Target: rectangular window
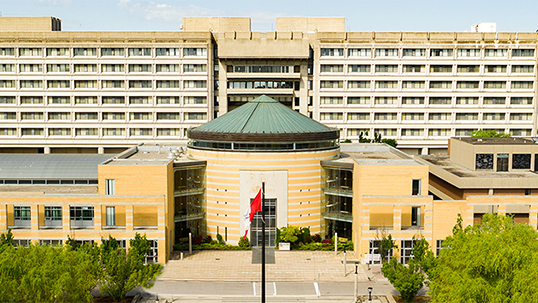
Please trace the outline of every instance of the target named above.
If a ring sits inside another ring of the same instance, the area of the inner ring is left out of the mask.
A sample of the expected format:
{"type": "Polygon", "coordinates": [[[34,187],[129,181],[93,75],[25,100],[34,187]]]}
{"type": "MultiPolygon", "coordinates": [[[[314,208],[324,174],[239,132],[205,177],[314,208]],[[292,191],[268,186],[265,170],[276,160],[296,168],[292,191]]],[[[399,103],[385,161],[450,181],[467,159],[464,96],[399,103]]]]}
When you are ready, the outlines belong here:
{"type": "Polygon", "coordinates": [[[393,89],[397,89],[398,87],[398,81],[376,81],[375,83],[377,88],[393,89]]]}
{"type": "Polygon", "coordinates": [[[179,128],[158,128],[157,131],[157,136],[180,136],[181,134],[181,132],[179,128]]]}
{"type": "Polygon", "coordinates": [[[49,133],[49,136],[70,136],[71,134],[71,129],[69,128],[50,128],[48,129],[49,133]]]}
{"type": "Polygon", "coordinates": [[[45,206],[44,209],[45,226],[50,227],[61,227],[62,225],[62,207],[60,206],[45,206]]]}
{"type": "Polygon", "coordinates": [[[131,128],[129,133],[131,137],[132,136],[151,136],[152,134],[152,129],[150,128],[131,128]]]}
{"type": "Polygon", "coordinates": [[[343,97],[320,97],[320,104],[343,104],[343,97]]]}
{"type": "Polygon", "coordinates": [[[159,88],[179,88],[179,80],[157,80],[156,83],[156,87],[159,88]]]}
{"type": "Polygon", "coordinates": [[[412,195],[421,195],[421,179],[413,179],[412,182],[412,195]]]}
{"type": "MultiPolygon", "coordinates": [[[[506,73],[507,67],[506,65],[486,65],[485,68],[485,72],[488,73],[506,73]]],[[[513,68],[512,69],[513,71],[513,68]]]]}
{"type": "Polygon", "coordinates": [[[144,112],[134,112],[130,113],[130,120],[151,120],[152,118],[152,113],[144,112]]]}
{"type": "Polygon", "coordinates": [[[48,119],[51,120],[70,120],[71,118],[71,113],[67,112],[49,112],[48,115],[48,119]]]}
{"type": "Polygon", "coordinates": [[[347,99],[347,103],[350,104],[371,105],[370,104],[371,100],[370,101],[370,97],[348,97],[347,99]]]}
{"type": "Polygon", "coordinates": [[[457,113],[456,116],[456,120],[478,120],[478,113],[457,113]]]}
{"type": "Polygon", "coordinates": [[[476,170],[483,169],[489,169],[489,170],[493,169],[493,154],[476,154],[475,168],[476,170]]]}
{"type": "Polygon", "coordinates": [[[152,71],[151,64],[128,64],[129,72],[150,72],[152,71]]]}
{"type": "Polygon", "coordinates": [[[532,130],[530,129],[510,129],[510,131],[509,133],[513,136],[532,136],[532,130]]]}
{"type": "Polygon", "coordinates": [[[185,120],[207,120],[207,113],[199,113],[191,112],[189,113],[185,113],[185,120]]]}
{"type": "Polygon", "coordinates": [[[115,213],[115,207],[113,206],[107,206],[106,209],[106,226],[113,227],[111,226],[116,226],[115,213]]]}
{"type": "MultiPolygon", "coordinates": [[[[173,97],[163,96],[160,96],[156,97],[157,104],[179,104],[180,102],[180,97],[173,97]]],[[[205,97],[185,97],[185,100],[187,100],[187,98],[202,98],[204,99],[203,103],[195,103],[198,104],[205,104],[205,97]]]]}
{"type": "Polygon", "coordinates": [[[203,80],[186,80],[184,81],[183,82],[183,88],[206,88],[207,86],[207,81],[203,80]]]}
{"type": "Polygon", "coordinates": [[[453,55],[453,49],[430,49],[430,57],[452,57],[453,55]]]}
{"type": "Polygon", "coordinates": [[[18,227],[30,227],[31,225],[31,207],[29,206],[14,206],[14,225],[18,227]]]}
{"type": "Polygon", "coordinates": [[[152,104],[152,97],[144,96],[133,96],[129,97],[129,104],[152,104]]]}
{"type": "Polygon", "coordinates": [[[507,49],[485,49],[485,57],[506,57],[507,55],[507,49]]]}
{"type": "Polygon", "coordinates": [[[479,87],[479,81],[457,81],[457,88],[460,89],[478,89],[479,87]]]}
{"type": "Polygon", "coordinates": [[[51,246],[62,245],[63,241],[61,240],[50,240],[46,239],[44,240],[39,240],[39,245],[47,245],[51,246]]]}
{"type": "Polygon", "coordinates": [[[150,56],[152,55],[151,48],[129,48],[128,51],[128,55],[131,56],[150,56]]]}
{"type": "Polygon", "coordinates": [[[430,72],[433,73],[451,73],[452,71],[452,65],[431,65],[430,68],[430,72]]]}
{"type": "Polygon", "coordinates": [[[157,73],[162,72],[179,72],[179,64],[157,64],[156,67],[156,71],[157,73]]]}
{"type": "Polygon", "coordinates": [[[19,64],[19,68],[20,72],[42,72],[42,68],[43,68],[42,64],[19,64]]]}
{"type": "MultiPolygon", "coordinates": [[[[70,88],[70,80],[47,80],[47,88],[70,88]]],[[[42,85],[42,81],[39,80],[39,84],[40,86],[42,85]]]]}
{"type": "Polygon", "coordinates": [[[406,73],[421,73],[425,72],[425,66],[423,65],[404,65],[403,68],[403,72],[406,73]]]}
{"type": "Polygon", "coordinates": [[[75,131],[75,136],[98,136],[98,129],[96,128],[77,128],[75,131]]]}
{"type": "Polygon", "coordinates": [[[24,136],[43,136],[44,131],[43,128],[21,128],[21,135],[24,136]]]}
{"type": "MultiPolygon", "coordinates": [[[[124,88],[125,84],[124,80],[102,80],[102,87],[103,89],[108,88],[124,88]]],[[[76,85],[76,82],[75,83],[76,85]]]]}
{"type": "Polygon", "coordinates": [[[97,81],[95,80],[75,80],[74,83],[75,88],[97,88],[97,81]]]}
{"type": "Polygon", "coordinates": [[[460,57],[480,57],[480,49],[458,49],[457,52],[457,56],[460,57]]]}
{"type": "Polygon", "coordinates": [[[69,56],[69,48],[47,48],[46,51],[47,56],[69,56]]]}
{"type": "Polygon", "coordinates": [[[94,227],[94,206],[70,206],[70,219],[71,227],[85,228],[86,227],[94,227]]]}
{"type": "MultiPolygon", "coordinates": [[[[43,81],[41,80],[20,80],[20,88],[22,89],[26,88],[30,89],[35,88],[43,88],[43,81]]],[[[0,87],[15,87],[15,83],[16,82],[7,80],[1,83],[0,82],[0,87]]],[[[48,84],[49,82],[49,88],[56,87],[58,87],[53,85],[55,84],[59,84],[58,81],[47,81],[48,84]]],[[[67,82],[69,82],[68,79],[67,82]]]]}
{"type": "Polygon", "coordinates": [[[406,57],[410,57],[408,56],[415,57],[424,57],[425,55],[426,50],[424,49],[403,49],[403,56],[406,57]]]}
{"type": "Polygon", "coordinates": [[[156,51],[156,56],[179,56],[180,54],[179,48],[157,48],[156,51]]]}
{"type": "Polygon", "coordinates": [[[532,97],[511,97],[510,101],[512,105],[532,105],[532,97]]]}
{"type": "Polygon", "coordinates": [[[17,136],[17,129],[15,128],[0,128],[0,136],[17,136]]]}
{"type": "Polygon", "coordinates": [[[371,65],[348,65],[348,72],[351,73],[369,73],[371,70],[371,65]]]}
{"type": "Polygon", "coordinates": [[[400,262],[403,264],[407,264],[409,259],[410,259],[414,256],[412,256],[413,248],[413,240],[403,240],[401,241],[401,245],[400,254],[401,252],[400,262]]]}
{"type": "Polygon", "coordinates": [[[506,89],[506,82],[504,81],[484,81],[484,89],[506,89]]]}
{"type": "Polygon", "coordinates": [[[347,119],[350,120],[369,120],[370,118],[370,114],[368,113],[348,113],[347,119]]]}
{"type": "Polygon", "coordinates": [[[378,105],[397,105],[398,103],[398,97],[375,97],[375,104],[378,105]]]}
{"type": "Polygon", "coordinates": [[[321,65],[320,68],[320,72],[327,72],[332,73],[339,72],[343,72],[343,65],[321,65]]]}
{"type": "Polygon", "coordinates": [[[102,64],[101,67],[101,71],[104,73],[113,73],[124,72],[125,68],[124,64],[102,64]]]}
{"type": "Polygon", "coordinates": [[[47,69],[47,72],[67,73],[70,72],[70,65],[68,64],[48,64],[46,65],[47,69]]]}
{"type": "Polygon", "coordinates": [[[424,113],[403,113],[402,116],[402,120],[424,120],[424,113]]]}
{"type": "Polygon", "coordinates": [[[430,81],[429,84],[429,88],[432,89],[452,89],[452,82],[450,81],[430,81]]]}
{"type": "Polygon", "coordinates": [[[450,97],[430,97],[429,100],[429,104],[432,105],[450,105],[452,102],[452,98],[450,97]]]}
{"type": "Polygon", "coordinates": [[[398,49],[394,48],[376,48],[375,51],[375,57],[398,57],[398,49]]]}
{"type": "Polygon", "coordinates": [[[320,88],[343,88],[343,81],[320,81],[320,88]]]}
{"type": "Polygon", "coordinates": [[[183,56],[207,56],[207,48],[184,48],[183,51],[183,56]]]}
{"type": "Polygon", "coordinates": [[[125,104],[125,97],[121,96],[103,96],[102,99],[102,103],[105,104],[125,104]]]}
{"type": "Polygon", "coordinates": [[[477,131],[477,129],[456,129],[455,134],[457,136],[471,136],[473,132],[477,131]]]}
{"type": "Polygon", "coordinates": [[[74,64],[74,72],[77,73],[79,72],[84,73],[96,73],[98,72],[96,64],[74,64]]]}
{"type": "Polygon", "coordinates": [[[398,65],[375,65],[375,72],[384,73],[397,73],[398,71],[398,65]]]}
{"type": "Polygon", "coordinates": [[[96,48],[74,48],[73,51],[74,56],[95,56],[97,55],[97,51],[96,48]]]}
{"type": "Polygon", "coordinates": [[[15,120],[16,118],[16,112],[0,112],[0,120],[15,120]]]}
{"type": "Polygon", "coordinates": [[[371,55],[371,49],[367,48],[351,48],[349,49],[348,50],[348,57],[370,57],[371,55]]]}
{"type": "Polygon", "coordinates": [[[512,89],[533,89],[533,81],[512,81],[511,86],[512,89]]]}
{"type": "Polygon", "coordinates": [[[342,120],[343,118],[343,113],[337,113],[333,112],[331,113],[320,113],[320,120],[342,120]]]}
{"type": "Polygon", "coordinates": [[[129,88],[152,88],[152,81],[150,80],[129,80],[129,88]]]}
{"type": "Polygon", "coordinates": [[[429,136],[434,136],[450,137],[451,135],[451,130],[449,129],[429,129],[429,136]]]}
{"type": "Polygon", "coordinates": [[[479,73],[480,67],[479,65],[458,65],[457,68],[457,72],[460,73],[479,73]]]}
{"type": "Polygon", "coordinates": [[[101,56],[119,56],[123,57],[125,52],[124,48],[101,48],[101,56]]]}
{"type": "Polygon", "coordinates": [[[96,112],[79,112],[75,113],[75,119],[78,120],[97,120],[98,118],[98,113],[96,112]]]}
{"type": "Polygon", "coordinates": [[[183,72],[207,72],[207,65],[205,64],[184,64],[183,67],[183,72]]]}
{"type": "Polygon", "coordinates": [[[0,48],[0,56],[14,56],[14,48],[0,48]]]}
{"type": "Polygon", "coordinates": [[[424,97],[402,97],[402,105],[423,105],[424,103],[424,97]]]}
{"type": "Polygon", "coordinates": [[[531,161],[531,155],[529,154],[513,154],[512,157],[512,169],[530,169],[531,161]]]}
{"type": "Polygon", "coordinates": [[[451,114],[449,113],[429,113],[429,119],[433,121],[447,121],[451,119],[451,114]]]}
{"type": "Polygon", "coordinates": [[[517,121],[532,121],[532,114],[530,113],[511,113],[510,116],[510,120],[517,121]]]}
{"type": "Polygon", "coordinates": [[[103,131],[103,136],[125,136],[125,129],[123,128],[104,128],[103,131]]]}
{"type": "Polygon", "coordinates": [[[456,104],[461,105],[469,105],[474,104],[474,105],[478,104],[479,98],[477,97],[457,97],[456,100],[456,104]]]}
{"type": "Polygon", "coordinates": [[[504,105],[506,102],[506,98],[504,97],[484,97],[484,105],[504,105]]]}
{"type": "Polygon", "coordinates": [[[397,129],[375,129],[374,133],[377,133],[383,136],[384,137],[393,137],[397,136],[397,129]]]}
{"type": "Polygon", "coordinates": [[[365,89],[370,88],[370,81],[348,81],[348,88],[351,89],[365,89]]]}
{"type": "Polygon", "coordinates": [[[512,52],[512,57],[534,57],[534,49],[513,49],[512,52]]]}
{"type": "Polygon", "coordinates": [[[115,195],[115,179],[105,179],[105,195],[115,195]]]}
{"type": "Polygon", "coordinates": [[[321,56],[339,56],[339,57],[343,56],[344,52],[344,49],[340,48],[321,48],[321,56]]]}
{"type": "Polygon", "coordinates": [[[41,112],[21,112],[21,120],[43,120],[43,113],[41,112]]]}
{"type": "Polygon", "coordinates": [[[513,72],[511,73],[533,73],[534,71],[534,66],[532,65],[512,65],[511,71],[513,72]]]}
{"type": "Polygon", "coordinates": [[[348,137],[352,137],[359,136],[361,132],[362,134],[363,132],[363,137],[368,131],[369,133],[369,129],[362,129],[350,128],[352,129],[347,129],[347,135],[348,137]]]}
{"type": "Polygon", "coordinates": [[[411,136],[415,137],[424,136],[424,129],[402,129],[402,136],[411,136]]]}
{"type": "Polygon", "coordinates": [[[169,113],[157,113],[157,120],[179,120],[180,118],[180,113],[173,113],[167,112],[169,113]]]}
{"type": "Polygon", "coordinates": [[[15,65],[13,64],[0,64],[0,72],[15,72],[15,65]]]}
{"type": "Polygon", "coordinates": [[[397,113],[375,113],[374,118],[376,121],[381,120],[397,120],[397,113]]]}
{"type": "Polygon", "coordinates": [[[36,56],[41,57],[43,53],[43,49],[39,48],[19,48],[19,56],[36,56]]]}
{"type": "Polygon", "coordinates": [[[425,81],[403,81],[402,84],[402,88],[405,89],[423,89],[425,85],[425,81]]]}

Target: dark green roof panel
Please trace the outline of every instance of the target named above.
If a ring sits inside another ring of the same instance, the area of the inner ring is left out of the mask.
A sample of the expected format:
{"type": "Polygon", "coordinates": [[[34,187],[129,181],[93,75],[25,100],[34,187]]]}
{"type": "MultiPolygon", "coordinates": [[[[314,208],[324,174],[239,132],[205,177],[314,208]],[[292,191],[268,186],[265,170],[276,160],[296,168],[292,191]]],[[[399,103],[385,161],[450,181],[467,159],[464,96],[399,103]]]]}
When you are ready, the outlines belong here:
{"type": "Polygon", "coordinates": [[[232,111],[225,114],[218,118],[196,128],[192,131],[199,132],[235,134],[288,134],[311,133],[334,131],[334,129],[326,126],[303,115],[289,108],[275,100],[269,97],[263,95],[254,99],[242,106],[232,111]]]}

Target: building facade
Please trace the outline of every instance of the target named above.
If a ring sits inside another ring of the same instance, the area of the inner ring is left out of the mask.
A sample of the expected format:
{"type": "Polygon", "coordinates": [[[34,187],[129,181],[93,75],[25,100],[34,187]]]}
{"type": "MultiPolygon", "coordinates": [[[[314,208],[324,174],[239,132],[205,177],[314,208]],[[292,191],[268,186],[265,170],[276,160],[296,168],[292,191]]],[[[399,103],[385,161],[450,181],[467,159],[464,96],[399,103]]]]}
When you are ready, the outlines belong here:
{"type": "Polygon", "coordinates": [[[251,32],[249,18],[184,18],[182,32],[62,32],[59,19],[3,18],[0,42],[0,120],[1,152],[53,153],[58,152],[114,153],[141,142],[174,142],[187,139],[187,129],[203,124],[240,106],[263,93],[304,115],[341,130],[341,139],[357,140],[361,134],[372,139],[375,133],[397,140],[401,149],[411,154],[435,154],[446,153],[450,136],[467,136],[476,129],[492,129],[518,136],[534,136],[537,130],[536,107],[536,52],[538,33],[522,33],[346,32],[344,18],[277,18],[275,32],[251,32]]]}

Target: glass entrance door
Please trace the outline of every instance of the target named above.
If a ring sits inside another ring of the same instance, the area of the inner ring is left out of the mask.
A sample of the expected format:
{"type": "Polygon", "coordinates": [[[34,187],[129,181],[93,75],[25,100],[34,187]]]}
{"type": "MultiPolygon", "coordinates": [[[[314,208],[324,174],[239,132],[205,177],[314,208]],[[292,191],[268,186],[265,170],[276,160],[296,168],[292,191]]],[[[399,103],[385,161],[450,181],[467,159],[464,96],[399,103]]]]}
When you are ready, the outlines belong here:
{"type": "Polygon", "coordinates": [[[497,171],[502,172],[507,172],[508,170],[508,161],[509,159],[508,154],[497,154],[497,171]]]}
{"type": "MultiPolygon", "coordinates": [[[[265,213],[265,243],[266,247],[275,247],[276,227],[276,199],[265,199],[264,203],[265,213]]],[[[262,227],[261,212],[257,212],[254,217],[252,222],[250,234],[250,238],[251,246],[257,246],[262,247],[262,227]]]]}

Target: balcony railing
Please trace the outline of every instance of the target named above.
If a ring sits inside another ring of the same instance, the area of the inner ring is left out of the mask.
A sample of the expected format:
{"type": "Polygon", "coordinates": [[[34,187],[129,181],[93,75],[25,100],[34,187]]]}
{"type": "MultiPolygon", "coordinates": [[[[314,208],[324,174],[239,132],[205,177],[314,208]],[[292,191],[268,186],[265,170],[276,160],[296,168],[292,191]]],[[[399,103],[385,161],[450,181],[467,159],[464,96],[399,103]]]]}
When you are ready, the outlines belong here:
{"type": "Polygon", "coordinates": [[[332,211],[322,212],[322,216],[326,219],[339,221],[352,223],[353,221],[353,216],[351,212],[334,210],[335,211],[332,211]]]}
{"type": "Polygon", "coordinates": [[[337,187],[327,187],[323,188],[324,193],[327,195],[332,195],[348,197],[352,198],[353,196],[353,189],[347,186],[339,186],[337,187]]]}
{"type": "Polygon", "coordinates": [[[201,187],[192,187],[188,188],[186,187],[177,187],[179,188],[175,188],[174,195],[174,197],[186,196],[190,195],[194,195],[203,194],[205,188],[201,187]]]}

